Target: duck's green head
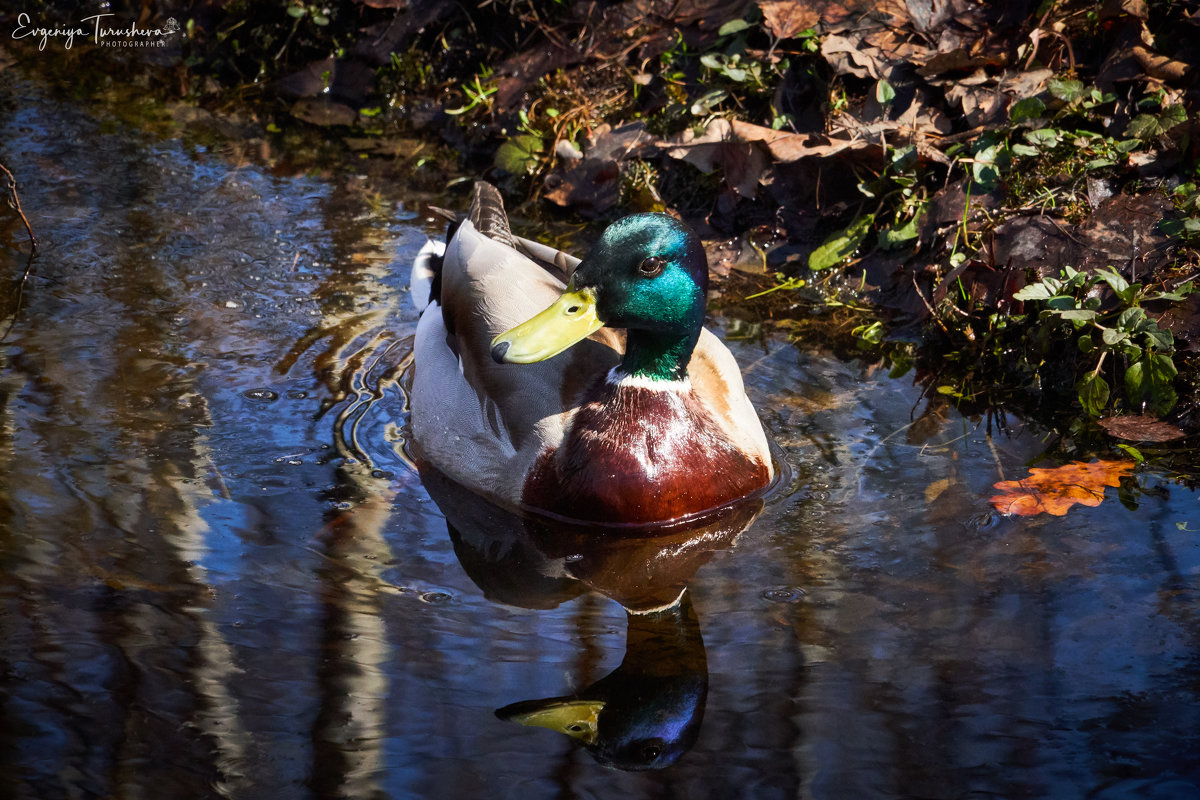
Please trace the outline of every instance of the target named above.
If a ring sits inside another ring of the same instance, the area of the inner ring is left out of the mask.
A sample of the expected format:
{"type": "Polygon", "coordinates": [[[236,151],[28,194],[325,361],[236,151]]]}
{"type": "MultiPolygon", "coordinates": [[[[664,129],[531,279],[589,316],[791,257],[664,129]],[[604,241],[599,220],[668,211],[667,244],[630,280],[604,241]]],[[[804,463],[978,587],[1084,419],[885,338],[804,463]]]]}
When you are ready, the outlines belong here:
{"type": "Polygon", "coordinates": [[[707,260],[700,239],[687,225],[665,214],[649,213],[626,217],[610,225],[576,269],[565,292],[555,304],[528,321],[495,338],[492,353],[497,362],[530,363],[552,357],[604,326],[628,329],[627,350],[620,371],[662,381],[682,378],[703,324],[708,277],[707,260]]]}

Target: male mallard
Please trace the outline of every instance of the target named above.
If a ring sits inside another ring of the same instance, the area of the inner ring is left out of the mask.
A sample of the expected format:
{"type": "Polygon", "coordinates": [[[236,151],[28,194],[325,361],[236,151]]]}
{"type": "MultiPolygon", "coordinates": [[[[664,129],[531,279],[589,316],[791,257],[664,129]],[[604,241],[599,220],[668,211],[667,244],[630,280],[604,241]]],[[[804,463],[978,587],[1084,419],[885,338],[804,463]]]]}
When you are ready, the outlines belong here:
{"type": "Polygon", "coordinates": [[[638,214],[613,222],[574,270],[567,286],[525,254],[557,252],[512,236],[497,190],[478,182],[468,216],[457,225],[444,248],[427,246],[414,265],[414,298],[422,311],[416,334],[411,402],[415,452],[461,484],[505,503],[554,516],[599,523],[645,525],[673,520],[722,506],[766,487],[774,475],[767,439],[745,392],[738,366],[726,347],[703,326],[708,262],[698,236],[684,224],[664,214],[638,214]]]}

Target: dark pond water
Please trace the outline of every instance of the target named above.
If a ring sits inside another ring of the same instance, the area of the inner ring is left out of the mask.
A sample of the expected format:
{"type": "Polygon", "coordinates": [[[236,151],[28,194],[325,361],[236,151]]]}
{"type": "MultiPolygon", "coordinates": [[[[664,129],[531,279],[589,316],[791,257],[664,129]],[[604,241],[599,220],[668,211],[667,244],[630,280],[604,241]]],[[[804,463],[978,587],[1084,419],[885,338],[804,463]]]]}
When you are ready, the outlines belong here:
{"type": "MultiPolygon", "coordinates": [[[[415,325],[406,267],[427,234],[405,204],[404,189],[349,172],[303,177],[201,142],[181,126],[173,137],[124,125],[110,108],[64,103],[9,72],[0,93],[0,159],[20,174],[23,203],[43,241],[18,321],[0,351],[0,796],[24,798],[154,797],[306,798],[1195,798],[1200,796],[1200,517],[1196,495],[1143,468],[1126,489],[1135,511],[1115,499],[1056,518],[995,518],[987,502],[992,482],[1025,474],[1047,443],[1017,422],[995,435],[901,379],[776,341],[732,343],[764,420],[791,464],[790,482],[758,509],[740,509],[707,529],[615,544],[513,524],[430,477],[428,490],[402,455],[406,402],[399,382],[415,325]],[[518,721],[575,724],[577,739],[518,721]],[[664,613],[627,614],[669,602],[687,585],[684,601],[664,613]]],[[[23,263],[23,231],[7,212],[0,219],[6,310],[23,263]]]]}

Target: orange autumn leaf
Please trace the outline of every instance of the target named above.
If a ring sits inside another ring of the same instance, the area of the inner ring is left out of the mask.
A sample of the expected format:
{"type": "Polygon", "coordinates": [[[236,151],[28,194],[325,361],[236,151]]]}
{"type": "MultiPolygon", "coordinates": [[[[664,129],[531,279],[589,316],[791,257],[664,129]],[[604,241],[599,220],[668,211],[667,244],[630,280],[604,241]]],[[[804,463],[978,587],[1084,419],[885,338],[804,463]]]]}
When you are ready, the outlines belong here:
{"type": "Polygon", "coordinates": [[[1117,487],[1122,477],[1133,471],[1134,463],[1127,461],[1100,461],[1091,462],[1074,462],[1055,468],[1031,468],[1029,476],[1021,480],[997,482],[993,487],[1003,493],[991,497],[990,501],[996,510],[1005,515],[1031,516],[1044,513],[1062,517],[1075,503],[1092,507],[1099,505],[1104,498],[1104,486],[1117,487]]]}

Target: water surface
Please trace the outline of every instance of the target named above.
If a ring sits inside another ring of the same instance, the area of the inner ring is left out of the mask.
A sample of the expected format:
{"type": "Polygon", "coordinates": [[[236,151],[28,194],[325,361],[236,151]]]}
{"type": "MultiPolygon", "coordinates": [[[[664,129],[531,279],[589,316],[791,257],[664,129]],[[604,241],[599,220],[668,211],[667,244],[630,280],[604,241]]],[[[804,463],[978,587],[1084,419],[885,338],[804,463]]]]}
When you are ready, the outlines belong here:
{"type": "MultiPolygon", "coordinates": [[[[345,169],[297,176],[257,144],[214,146],[184,126],[132,127],[105,105],[67,102],[9,71],[0,94],[0,159],[20,175],[23,204],[43,243],[16,324],[0,349],[0,784],[11,797],[183,797],[1192,798],[1200,796],[1200,518],[1196,495],[1148,468],[1102,505],[1056,518],[996,518],[986,501],[995,480],[1022,476],[1048,443],[1018,419],[993,432],[903,379],[776,340],[733,342],[752,397],[791,466],[790,478],[744,532],[741,518],[701,536],[607,548],[522,526],[452,499],[452,525],[402,454],[406,404],[400,381],[416,320],[406,289],[407,265],[427,234],[403,188],[345,169]],[[660,713],[675,739],[638,752],[662,769],[643,770],[546,728],[519,725],[512,715],[549,698],[581,698],[660,713]],[[628,579],[658,558],[669,565],[635,591],[628,579]],[[659,614],[627,614],[666,603],[686,584],[685,602],[659,614]]],[[[0,220],[6,310],[24,262],[23,228],[7,212],[0,220]]]]}

